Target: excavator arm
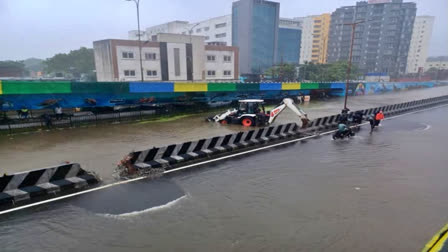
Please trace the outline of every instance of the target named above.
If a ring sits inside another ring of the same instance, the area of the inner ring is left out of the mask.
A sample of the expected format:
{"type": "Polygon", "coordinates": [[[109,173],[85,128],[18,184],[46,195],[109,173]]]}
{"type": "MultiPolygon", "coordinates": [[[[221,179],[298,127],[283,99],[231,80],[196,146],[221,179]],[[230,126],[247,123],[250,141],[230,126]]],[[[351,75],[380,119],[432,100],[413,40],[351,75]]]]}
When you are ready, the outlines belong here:
{"type": "Polygon", "coordinates": [[[287,107],[290,109],[301,119],[302,123],[302,128],[304,128],[308,125],[309,121],[309,120],[306,113],[301,109],[297,106],[295,105],[294,101],[290,98],[284,98],[282,102],[270,112],[268,123],[272,124],[281,112],[287,107]]]}

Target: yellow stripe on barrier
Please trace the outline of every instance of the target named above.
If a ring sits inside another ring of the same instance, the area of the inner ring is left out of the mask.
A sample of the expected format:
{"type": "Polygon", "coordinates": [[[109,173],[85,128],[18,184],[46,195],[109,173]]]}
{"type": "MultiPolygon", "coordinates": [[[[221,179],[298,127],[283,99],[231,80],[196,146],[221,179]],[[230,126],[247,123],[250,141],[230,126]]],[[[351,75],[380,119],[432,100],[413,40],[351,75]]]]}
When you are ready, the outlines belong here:
{"type": "Polygon", "coordinates": [[[444,247],[444,245],[448,246],[448,244],[446,244],[448,236],[448,224],[447,224],[435,235],[432,238],[425,246],[422,250],[422,252],[436,252],[441,251],[444,247]]]}
{"type": "Polygon", "coordinates": [[[203,83],[183,82],[175,82],[174,85],[174,92],[206,92],[208,91],[208,87],[207,83],[203,83]]]}
{"type": "Polygon", "coordinates": [[[282,85],[282,90],[299,90],[301,88],[301,84],[298,82],[283,82],[282,85]]]}
{"type": "Polygon", "coordinates": [[[2,88],[2,81],[0,79],[0,95],[3,93],[2,88]]]}

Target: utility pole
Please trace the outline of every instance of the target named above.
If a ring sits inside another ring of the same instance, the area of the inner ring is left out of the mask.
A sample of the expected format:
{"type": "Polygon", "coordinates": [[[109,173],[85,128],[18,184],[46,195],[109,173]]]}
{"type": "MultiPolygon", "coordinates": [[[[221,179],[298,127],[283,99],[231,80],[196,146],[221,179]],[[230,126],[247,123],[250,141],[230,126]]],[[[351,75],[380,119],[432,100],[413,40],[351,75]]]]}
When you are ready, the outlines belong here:
{"type": "Polygon", "coordinates": [[[349,55],[347,71],[346,83],[345,92],[344,109],[347,109],[347,102],[348,92],[350,79],[352,60],[352,55],[354,39],[355,31],[357,25],[365,22],[366,21],[363,20],[359,21],[351,23],[346,23],[343,25],[349,25],[352,27],[351,42],[349,55]]]}
{"type": "Polygon", "coordinates": [[[141,79],[142,83],[144,81],[144,77],[142,61],[142,52],[141,35],[140,27],[139,14],[139,1],[141,0],[125,0],[127,1],[131,1],[135,2],[136,6],[137,14],[138,34],[137,33],[138,39],[139,49],[140,63],[141,79]]]}

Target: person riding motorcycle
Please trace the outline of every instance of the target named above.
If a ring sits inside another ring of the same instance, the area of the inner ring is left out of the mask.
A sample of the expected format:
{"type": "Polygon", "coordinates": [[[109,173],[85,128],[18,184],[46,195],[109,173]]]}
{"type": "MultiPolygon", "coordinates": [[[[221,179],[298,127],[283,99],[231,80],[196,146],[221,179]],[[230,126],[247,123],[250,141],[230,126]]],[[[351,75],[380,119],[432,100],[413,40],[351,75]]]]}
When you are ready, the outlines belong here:
{"type": "Polygon", "coordinates": [[[347,125],[343,123],[339,123],[338,125],[338,129],[337,132],[336,132],[334,137],[342,138],[350,134],[351,133],[351,129],[348,127],[347,126],[347,125]]]}

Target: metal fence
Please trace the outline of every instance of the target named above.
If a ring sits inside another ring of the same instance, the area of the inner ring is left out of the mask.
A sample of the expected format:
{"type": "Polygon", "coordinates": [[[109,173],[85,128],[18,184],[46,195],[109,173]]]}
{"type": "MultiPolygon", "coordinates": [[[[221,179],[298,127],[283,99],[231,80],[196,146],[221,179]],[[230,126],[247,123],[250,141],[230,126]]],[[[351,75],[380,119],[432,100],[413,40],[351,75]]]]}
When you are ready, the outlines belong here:
{"type": "Polygon", "coordinates": [[[54,113],[50,114],[46,111],[30,111],[28,118],[21,118],[18,116],[9,117],[4,114],[0,119],[0,132],[6,132],[10,134],[28,131],[30,131],[41,128],[59,128],[74,127],[86,124],[92,124],[120,122],[127,121],[149,119],[153,117],[168,114],[172,114],[175,110],[168,108],[158,108],[160,109],[147,110],[125,111],[121,111],[101,113],[86,112],[78,113],[66,113],[62,114],[62,118],[58,118],[54,113]],[[43,116],[47,113],[48,117],[43,116]]]}

